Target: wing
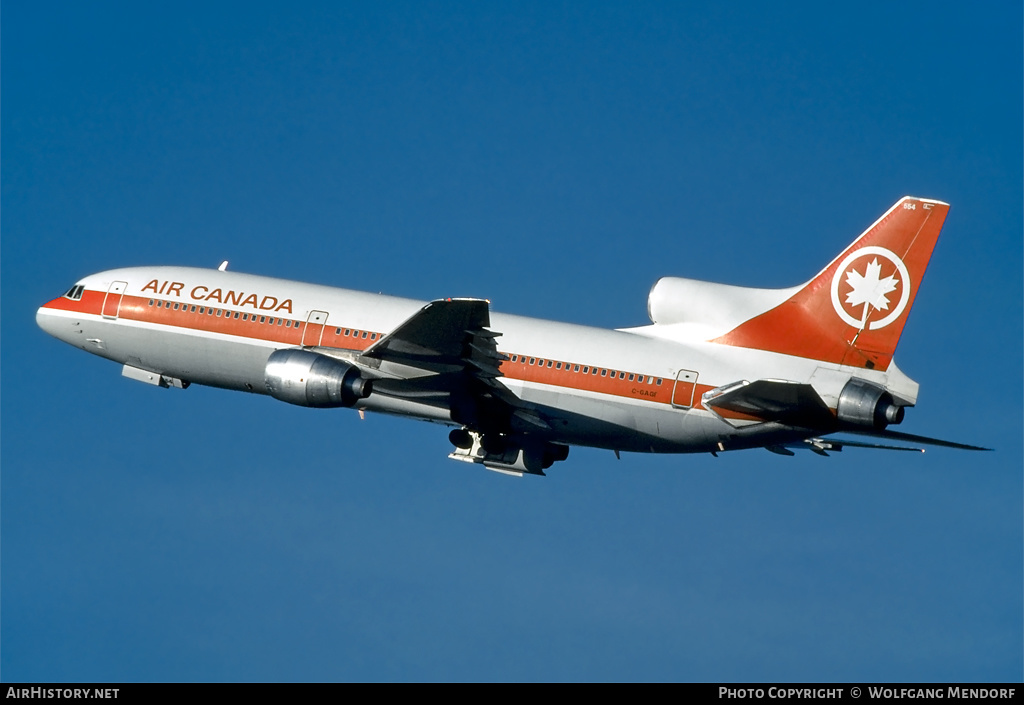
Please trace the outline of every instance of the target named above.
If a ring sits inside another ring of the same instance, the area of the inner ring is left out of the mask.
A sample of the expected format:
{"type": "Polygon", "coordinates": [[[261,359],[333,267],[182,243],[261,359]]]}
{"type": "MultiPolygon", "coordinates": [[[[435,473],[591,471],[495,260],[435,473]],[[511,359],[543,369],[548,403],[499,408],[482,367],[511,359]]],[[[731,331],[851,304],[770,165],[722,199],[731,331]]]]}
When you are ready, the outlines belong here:
{"type": "MultiPolygon", "coordinates": [[[[982,451],[990,449],[890,430],[858,427],[851,424],[841,424],[811,385],[781,380],[758,380],[751,382],[745,380],[709,391],[702,399],[703,405],[733,425],[744,422],[775,422],[798,428],[816,429],[818,434],[839,431],[894,441],[954,448],[964,450],[982,451]]],[[[892,450],[924,452],[922,448],[868,443],[860,441],[814,437],[804,440],[805,446],[765,446],[769,451],[785,455],[791,455],[790,447],[806,447],[824,456],[825,451],[841,451],[844,446],[892,450]]]]}
{"type": "MultiPolygon", "coordinates": [[[[419,388],[424,391],[419,398],[425,398],[431,391],[446,398],[454,420],[473,428],[508,427],[513,417],[534,427],[546,429],[548,424],[501,383],[500,363],[508,357],[498,352],[495,340],[502,333],[490,330],[489,304],[486,300],[453,298],[432,301],[361,354],[362,361],[371,360],[426,372],[428,376],[415,383],[405,385],[406,390],[419,388]]],[[[392,389],[397,396],[402,393],[401,384],[392,389]]],[[[386,387],[379,385],[374,388],[384,391],[386,387]]]]}
{"type": "Polygon", "coordinates": [[[733,412],[749,420],[770,421],[803,428],[822,429],[835,425],[835,416],[811,385],[779,380],[759,380],[751,382],[745,380],[709,391],[703,398],[704,406],[717,413],[731,423],[729,415],[721,412],[733,412]]]}
{"type": "Polygon", "coordinates": [[[487,301],[478,299],[445,299],[431,302],[373,345],[363,352],[363,357],[402,364],[442,372],[463,368],[468,364],[491,378],[499,376],[498,366],[503,358],[497,351],[493,339],[501,334],[489,331],[489,306],[487,301]]]}

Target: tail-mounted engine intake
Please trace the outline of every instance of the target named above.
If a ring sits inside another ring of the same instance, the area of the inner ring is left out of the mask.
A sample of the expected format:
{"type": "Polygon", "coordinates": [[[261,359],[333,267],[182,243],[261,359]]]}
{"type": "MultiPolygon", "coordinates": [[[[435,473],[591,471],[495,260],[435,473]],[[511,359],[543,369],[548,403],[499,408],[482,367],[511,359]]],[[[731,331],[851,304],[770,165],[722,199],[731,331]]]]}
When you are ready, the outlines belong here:
{"type": "Polygon", "coordinates": [[[885,389],[866,381],[854,378],[847,383],[840,394],[837,409],[837,415],[840,422],[860,426],[866,426],[878,430],[883,430],[890,424],[900,424],[904,417],[904,407],[895,404],[892,396],[885,389]]]}
{"type": "Polygon", "coordinates": [[[321,408],[350,407],[371,393],[372,381],[361,376],[357,368],[345,362],[319,354],[299,349],[283,349],[271,354],[266,365],[265,382],[269,394],[276,399],[301,406],[321,408]]]}

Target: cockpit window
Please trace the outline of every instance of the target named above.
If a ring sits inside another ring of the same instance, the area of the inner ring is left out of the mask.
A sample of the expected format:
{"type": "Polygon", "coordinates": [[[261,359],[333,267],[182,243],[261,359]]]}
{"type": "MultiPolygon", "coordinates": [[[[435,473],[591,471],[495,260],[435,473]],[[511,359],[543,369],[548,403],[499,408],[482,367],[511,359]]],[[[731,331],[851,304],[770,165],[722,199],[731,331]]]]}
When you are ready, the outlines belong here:
{"type": "Polygon", "coordinates": [[[84,285],[75,285],[63,295],[66,298],[77,301],[81,300],[84,290],[84,285]]]}

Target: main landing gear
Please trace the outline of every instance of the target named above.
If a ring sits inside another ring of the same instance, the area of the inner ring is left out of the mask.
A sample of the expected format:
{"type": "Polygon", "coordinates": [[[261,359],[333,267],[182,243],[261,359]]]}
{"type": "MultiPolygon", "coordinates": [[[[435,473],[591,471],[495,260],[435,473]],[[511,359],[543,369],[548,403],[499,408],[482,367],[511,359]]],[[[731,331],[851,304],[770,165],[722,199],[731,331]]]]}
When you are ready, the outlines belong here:
{"type": "Polygon", "coordinates": [[[488,469],[506,474],[520,476],[524,474],[545,475],[544,470],[548,468],[555,462],[564,460],[568,457],[569,449],[566,445],[495,433],[484,434],[463,428],[451,431],[448,438],[456,448],[448,457],[465,462],[481,464],[488,469]]]}

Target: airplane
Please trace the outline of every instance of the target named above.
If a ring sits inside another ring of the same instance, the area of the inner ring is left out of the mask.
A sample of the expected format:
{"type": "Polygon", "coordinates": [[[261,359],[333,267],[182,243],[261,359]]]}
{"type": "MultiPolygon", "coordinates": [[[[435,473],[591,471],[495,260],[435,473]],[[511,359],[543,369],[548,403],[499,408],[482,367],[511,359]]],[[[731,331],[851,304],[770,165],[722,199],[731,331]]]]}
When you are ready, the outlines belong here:
{"type": "Polygon", "coordinates": [[[825,268],[805,284],[786,289],[755,289],[673,277],[658,279],[648,297],[649,326],[609,330],[491,312],[487,299],[449,298],[425,302],[227,271],[227,261],[216,269],[161,266],[115,269],[88,276],[37,310],[37,323],[45,332],[69,344],[121,364],[123,376],[160,387],[187,388],[191,383],[267,395],[293,405],[397,414],[451,426],[452,458],[511,475],[542,474],[574,445],[643,453],[712,453],[760,447],[786,456],[803,447],[824,456],[845,446],[922,451],[893,441],[975,450],[984,448],[892,431],[917,400],[919,386],[895,366],[893,354],[950,206],[942,201],[907,196],[899,200],[825,268]],[[827,438],[838,431],[881,438],[886,444],[827,438]]]}

